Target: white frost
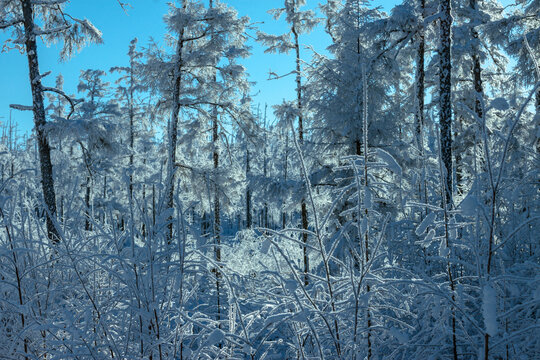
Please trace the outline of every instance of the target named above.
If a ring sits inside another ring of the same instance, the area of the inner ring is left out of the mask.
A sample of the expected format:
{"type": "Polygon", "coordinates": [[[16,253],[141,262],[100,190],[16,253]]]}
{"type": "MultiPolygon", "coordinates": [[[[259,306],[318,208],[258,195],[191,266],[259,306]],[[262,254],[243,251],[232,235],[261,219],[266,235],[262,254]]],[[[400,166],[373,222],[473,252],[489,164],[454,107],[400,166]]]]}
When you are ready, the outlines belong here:
{"type": "Polygon", "coordinates": [[[448,256],[450,252],[447,246],[446,245],[446,240],[443,238],[442,238],[440,243],[439,250],[439,256],[444,257],[448,256]]]}
{"type": "Polygon", "coordinates": [[[269,249],[271,245],[271,242],[267,239],[265,239],[261,246],[260,251],[264,254],[268,254],[269,249]]]}
{"type": "Polygon", "coordinates": [[[365,187],[364,190],[364,208],[370,210],[372,209],[372,193],[369,187],[365,187]]]}
{"type": "Polygon", "coordinates": [[[459,207],[463,216],[470,217],[475,215],[476,213],[477,204],[478,204],[476,197],[473,195],[469,194],[461,203],[459,207]]]}
{"type": "Polygon", "coordinates": [[[497,333],[497,321],[496,298],[496,292],[489,284],[484,287],[483,292],[483,297],[482,310],[484,319],[484,323],[486,331],[490,336],[495,336],[497,333]]]}
{"type": "Polygon", "coordinates": [[[376,149],[378,157],[385,162],[390,170],[396,174],[400,175],[401,177],[402,172],[402,168],[391,154],[379,148],[376,149]]]}
{"type": "Polygon", "coordinates": [[[298,285],[296,281],[291,279],[285,282],[285,287],[288,291],[292,293],[293,292],[297,289],[297,285],[298,285]]]}
{"type": "Polygon", "coordinates": [[[436,216],[435,212],[430,212],[418,226],[415,231],[416,235],[420,236],[425,233],[425,232],[428,227],[429,226],[433,225],[436,216]]]}
{"type": "Polygon", "coordinates": [[[210,346],[215,345],[221,342],[222,342],[225,337],[224,333],[219,329],[215,329],[209,336],[207,340],[207,345],[210,346]]]}

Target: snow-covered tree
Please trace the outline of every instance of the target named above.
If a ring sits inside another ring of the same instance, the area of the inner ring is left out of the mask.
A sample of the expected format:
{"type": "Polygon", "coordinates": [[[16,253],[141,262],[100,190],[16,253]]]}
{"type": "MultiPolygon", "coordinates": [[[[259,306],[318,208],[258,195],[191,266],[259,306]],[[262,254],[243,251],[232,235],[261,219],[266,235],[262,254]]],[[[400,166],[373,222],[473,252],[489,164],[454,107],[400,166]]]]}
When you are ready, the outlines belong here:
{"type": "MultiPolygon", "coordinates": [[[[170,109],[171,118],[168,126],[169,150],[167,165],[167,208],[173,208],[174,188],[174,176],[177,166],[177,150],[180,121],[180,115],[184,115],[188,121],[211,116],[208,106],[228,114],[235,114],[241,111],[232,100],[247,93],[247,83],[244,79],[244,69],[236,60],[247,55],[247,49],[244,44],[245,40],[243,33],[247,19],[238,17],[236,11],[221,3],[216,3],[212,8],[205,8],[202,2],[185,0],[179,8],[171,4],[170,11],[165,20],[171,33],[167,40],[168,44],[175,49],[174,55],[166,54],[156,47],[151,47],[147,55],[146,74],[147,86],[163,96],[162,109],[170,109]]],[[[173,229],[169,226],[169,233],[173,229]]]]}
{"type": "MultiPolygon", "coordinates": [[[[299,38],[301,34],[309,33],[319,22],[313,10],[299,10],[306,5],[306,0],[284,0],[284,7],[270,10],[276,20],[285,14],[285,20],[290,27],[290,31],[281,35],[271,35],[260,32],[257,33],[258,40],[267,47],[266,52],[271,52],[288,53],[294,50],[295,58],[295,70],[290,73],[296,75],[296,101],[294,104],[288,103],[283,104],[278,111],[284,116],[285,122],[291,121],[289,114],[294,114],[297,119],[298,133],[298,140],[303,148],[305,135],[305,123],[307,112],[305,108],[305,100],[303,94],[302,78],[304,77],[302,67],[301,47],[299,38]]],[[[307,205],[304,197],[300,200],[301,206],[301,215],[302,229],[305,231],[303,235],[303,242],[307,245],[308,239],[307,232],[309,228],[307,205]]],[[[306,245],[303,249],[305,280],[305,284],[308,285],[309,259],[306,245]]]]}
{"type": "Polygon", "coordinates": [[[37,37],[47,42],[62,41],[63,45],[60,55],[61,59],[66,59],[88,42],[101,42],[101,33],[86,19],[81,20],[69,15],[63,11],[68,1],[63,0],[43,1],[36,2],[31,0],[18,1],[14,0],[1,0],[0,5],[0,29],[8,29],[12,34],[11,41],[26,52],[29,66],[29,77],[32,93],[32,106],[28,107],[34,114],[34,120],[39,153],[42,189],[46,209],[47,229],[49,238],[54,242],[58,242],[60,238],[54,223],[56,215],[56,200],[50,144],[45,132],[46,120],[44,100],[44,91],[60,92],[60,90],[43,86],[41,80],[44,75],[39,69],[37,37]]]}
{"type": "MultiPolygon", "coordinates": [[[[162,46],[153,41],[141,52],[133,40],[129,45],[129,64],[112,68],[110,74],[100,70],[81,70],[78,99],[67,95],[60,75],[49,89],[34,63],[30,64],[34,104],[13,108],[34,111],[37,129],[48,142],[59,214],[56,222],[48,203],[35,168],[43,148],[31,138],[19,136],[11,118],[0,125],[0,352],[5,358],[156,359],[272,358],[297,359],[506,359],[537,358],[540,351],[539,325],[540,211],[538,140],[538,0],[519,0],[507,7],[495,0],[406,0],[386,13],[364,0],[327,0],[320,8],[330,44],[326,52],[312,49],[313,61],[306,61],[303,35],[319,22],[315,11],[303,11],[306,1],[288,0],[272,14],[285,17],[283,35],[257,34],[267,50],[293,54],[296,97],[275,107],[275,119],[253,106],[242,58],[248,55],[247,21],[222,1],[177,0],[164,18],[168,29],[162,46]]],[[[0,0],[0,28],[13,30],[7,45],[26,51],[30,61],[36,60],[36,40],[64,41],[65,57],[89,34],[99,35],[89,23],[66,14],[68,0],[0,0]]]]}

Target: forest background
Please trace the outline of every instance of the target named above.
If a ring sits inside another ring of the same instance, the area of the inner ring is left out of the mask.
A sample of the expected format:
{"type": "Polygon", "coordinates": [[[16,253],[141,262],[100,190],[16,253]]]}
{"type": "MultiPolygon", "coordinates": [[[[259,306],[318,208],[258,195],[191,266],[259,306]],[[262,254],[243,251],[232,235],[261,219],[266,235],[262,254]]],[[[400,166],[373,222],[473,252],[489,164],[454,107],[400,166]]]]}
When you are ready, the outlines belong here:
{"type": "Polygon", "coordinates": [[[0,0],[2,121],[0,143],[0,347],[3,356],[19,359],[188,358],[471,359],[528,359],[540,356],[540,218],[540,0],[409,0],[384,4],[384,9],[364,0],[329,0],[320,4],[297,0],[265,2],[181,0],[167,5],[156,1],[125,3],[120,1],[0,0]],[[265,15],[266,6],[278,6],[265,15]]]}

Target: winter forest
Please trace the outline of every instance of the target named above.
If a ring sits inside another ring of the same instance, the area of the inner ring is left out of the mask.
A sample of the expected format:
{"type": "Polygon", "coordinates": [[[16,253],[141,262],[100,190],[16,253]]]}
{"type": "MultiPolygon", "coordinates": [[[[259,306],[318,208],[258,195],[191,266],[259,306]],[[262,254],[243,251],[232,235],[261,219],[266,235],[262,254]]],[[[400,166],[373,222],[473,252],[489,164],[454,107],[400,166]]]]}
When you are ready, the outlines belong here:
{"type": "MultiPolygon", "coordinates": [[[[268,33],[224,0],[172,0],[162,18],[166,28],[161,40],[135,39],[125,45],[125,61],[109,69],[81,69],[77,87],[67,89],[60,73],[39,67],[43,44],[59,43],[59,59],[69,62],[85,45],[101,43],[103,34],[84,14],[72,13],[70,0],[0,0],[0,28],[4,38],[2,52],[20,52],[28,69],[29,103],[8,105],[14,111],[31,113],[34,126],[28,137],[17,137],[12,123],[0,118],[0,359],[540,359],[540,0],[405,0],[387,11],[364,0],[280,0],[260,2],[276,21],[284,23],[281,33],[268,33]],[[281,53],[295,64],[285,73],[270,72],[269,78],[289,77],[291,97],[278,104],[256,103],[245,63],[255,43],[269,53],[281,53]],[[304,40],[317,28],[331,39],[322,52],[304,40]]],[[[137,1],[108,0],[128,13],[137,1]]]]}

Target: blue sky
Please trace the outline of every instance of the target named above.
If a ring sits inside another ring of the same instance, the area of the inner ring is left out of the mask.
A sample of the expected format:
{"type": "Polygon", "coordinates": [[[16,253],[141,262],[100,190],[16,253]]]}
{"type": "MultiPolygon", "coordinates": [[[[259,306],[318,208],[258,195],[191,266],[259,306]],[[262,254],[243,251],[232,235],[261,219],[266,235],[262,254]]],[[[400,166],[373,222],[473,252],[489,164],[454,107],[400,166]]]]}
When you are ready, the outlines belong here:
{"type": "MultiPolygon", "coordinates": [[[[100,69],[108,71],[112,66],[125,66],[128,60],[126,55],[130,41],[137,36],[140,46],[146,46],[150,37],[160,41],[165,33],[165,28],[162,20],[167,11],[167,1],[159,0],[130,0],[132,6],[126,13],[121,9],[116,0],[72,0],[67,7],[67,12],[78,18],[87,18],[102,31],[104,43],[100,45],[90,45],[64,63],[58,61],[59,49],[57,45],[46,46],[42,43],[38,43],[38,47],[41,74],[51,70],[52,74],[43,80],[45,85],[53,87],[55,78],[60,72],[64,77],[64,91],[75,95],[80,69],[100,69]]],[[[280,103],[285,98],[291,100],[294,96],[294,78],[289,77],[278,80],[267,81],[269,69],[281,75],[290,72],[294,66],[293,56],[265,54],[262,47],[251,41],[253,55],[244,62],[251,80],[258,83],[252,88],[252,94],[257,94],[254,98],[255,103],[272,105],[280,103]]],[[[31,105],[31,99],[26,56],[15,50],[0,53],[0,122],[6,122],[10,115],[9,104],[31,105]]],[[[227,4],[236,8],[240,15],[247,15],[262,31],[277,34],[287,31],[286,24],[282,21],[276,22],[266,13],[268,9],[282,6],[282,0],[225,0],[227,4]]],[[[328,35],[320,28],[301,39],[304,44],[309,44],[319,51],[323,51],[329,42],[328,35]]],[[[32,112],[23,112],[12,110],[11,114],[13,122],[17,123],[19,134],[27,133],[33,128],[32,112]]],[[[371,3],[389,10],[398,0],[378,0],[371,3]]],[[[9,37],[9,33],[4,31],[0,33],[1,45],[9,37]]],[[[316,7],[319,1],[308,1],[308,7],[316,7]]],[[[304,54],[309,56],[308,50],[303,50],[304,54]]]]}

